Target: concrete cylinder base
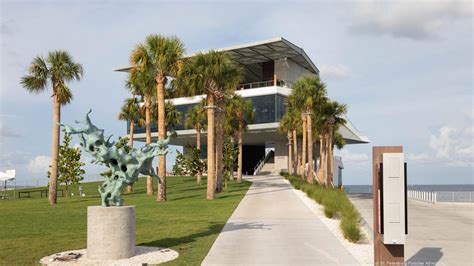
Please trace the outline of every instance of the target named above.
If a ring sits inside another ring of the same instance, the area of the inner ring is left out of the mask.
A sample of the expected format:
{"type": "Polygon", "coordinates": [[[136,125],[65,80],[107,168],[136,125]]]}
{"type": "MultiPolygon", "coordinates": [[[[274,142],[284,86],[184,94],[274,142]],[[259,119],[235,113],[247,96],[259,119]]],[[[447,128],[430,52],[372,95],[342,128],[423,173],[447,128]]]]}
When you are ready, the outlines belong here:
{"type": "Polygon", "coordinates": [[[110,207],[94,206],[89,206],[87,212],[87,259],[114,260],[129,258],[135,255],[135,206],[110,207]]]}

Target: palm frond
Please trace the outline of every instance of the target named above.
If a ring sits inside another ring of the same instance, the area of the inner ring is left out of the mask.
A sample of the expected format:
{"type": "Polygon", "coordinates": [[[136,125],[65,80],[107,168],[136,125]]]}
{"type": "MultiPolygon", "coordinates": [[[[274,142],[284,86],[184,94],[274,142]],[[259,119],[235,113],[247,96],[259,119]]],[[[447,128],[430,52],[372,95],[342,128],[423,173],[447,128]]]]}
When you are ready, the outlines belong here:
{"type": "Polygon", "coordinates": [[[66,85],[62,82],[60,82],[57,86],[56,91],[57,96],[58,94],[60,104],[63,105],[69,104],[72,101],[73,97],[72,93],[68,86],[66,85]]]}
{"type": "Polygon", "coordinates": [[[44,91],[47,87],[48,79],[50,76],[50,72],[48,68],[47,64],[44,59],[40,56],[34,58],[28,69],[29,74],[22,77],[20,82],[25,89],[30,92],[37,93],[44,91]]]}

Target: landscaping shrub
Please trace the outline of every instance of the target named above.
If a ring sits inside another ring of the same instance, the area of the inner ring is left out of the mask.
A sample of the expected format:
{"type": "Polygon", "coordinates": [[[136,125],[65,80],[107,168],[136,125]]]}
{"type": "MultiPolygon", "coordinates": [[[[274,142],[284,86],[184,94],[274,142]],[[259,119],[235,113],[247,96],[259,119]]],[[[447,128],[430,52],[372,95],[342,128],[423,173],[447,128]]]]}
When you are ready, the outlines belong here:
{"type": "Polygon", "coordinates": [[[340,229],[341,229],[345,238],[352,242],[356,242],[360,239],[361,235],[359,224],[360,215],[356,208],[352,204],[347,197],[346,194],[337,189],[333,188],[324,187],[317,184],[307,184],[301,177],[284,173],[284,177],[297,189],[299,189],[306,193],[310,197],[320,204],[324,206],[324,213],[326,217],[333,218],[337,215],[341,217],[340,229]]]}
{"type": "Polygon", "coordinates": [[[322,203],[324,207],[324,212],[327,218],[333,218],[335,214],[339,211],[339,208],[341,203],[338,199],[337,194],[330,191],[327,191],[322,199],[322,203]]]}

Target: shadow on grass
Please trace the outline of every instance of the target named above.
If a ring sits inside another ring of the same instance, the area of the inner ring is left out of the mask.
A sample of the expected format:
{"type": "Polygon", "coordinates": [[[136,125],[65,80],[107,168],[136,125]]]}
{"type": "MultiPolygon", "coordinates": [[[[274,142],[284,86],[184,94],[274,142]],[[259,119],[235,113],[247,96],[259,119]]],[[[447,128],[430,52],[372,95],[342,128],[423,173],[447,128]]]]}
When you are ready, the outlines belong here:
{"type": "Polygon", "coordinates": [[[193,242],[197,239],[203,237],[211,236],[216,234],[245,229],[258,230],[271,230],[272,225],[268,224],[250,222],[248,223],[240,223],[228,222],[227,224],[221,223],[215,223],[210,225],[207,230],[184,236],[175,238],[166,238],[148,242],[141,243],[137,244],[143,246],[168,247],[175,247],[179,245],[189,244],[193,242]]]}

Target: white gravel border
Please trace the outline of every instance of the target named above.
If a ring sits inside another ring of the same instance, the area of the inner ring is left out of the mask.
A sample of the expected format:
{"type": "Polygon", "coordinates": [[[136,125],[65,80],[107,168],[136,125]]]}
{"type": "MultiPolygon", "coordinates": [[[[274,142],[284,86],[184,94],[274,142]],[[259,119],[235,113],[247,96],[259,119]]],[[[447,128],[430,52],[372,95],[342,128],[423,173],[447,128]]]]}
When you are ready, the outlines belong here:
{"type": "Polygon", "coordinates": [[[86,253],[87,249],[76,250],[60,252],[43,258],[38,262],[43,265],[52,265],[56,266],[63,265],[77,265],[118,266],[123,266],[134,265],[140,266],[144,264],[158,264],[173,260],[179,257],[179,253],[173,250],[166,248],[155,247],[141,246],[136,246],[136,255],[132,257],[126,259],[114,260],[97,260],[87,259],[86,253]],[[81,254],[82,256],[76,260],[70,261],[58,261],[53,259],[56,257],[61,256],[70,252],[77,253],[81,254]]]}
{"type": "Polygon", "coordinates": [[[324,207],[320,205],[314,200],[310,198],[302,191],[294,188],[289,181],[285,177],[285,181],[291,185],[294,192],[305,204],[326,226],[329,230],[361,265],[373,265],[374,252],[373,251],[373,243],[364,227],[360,226],[362,237],[360,241],[356,243],[353,243],[345,239],[340,228],[340,219],[331,219],[326,217],[323,211],[324,207]]]}

